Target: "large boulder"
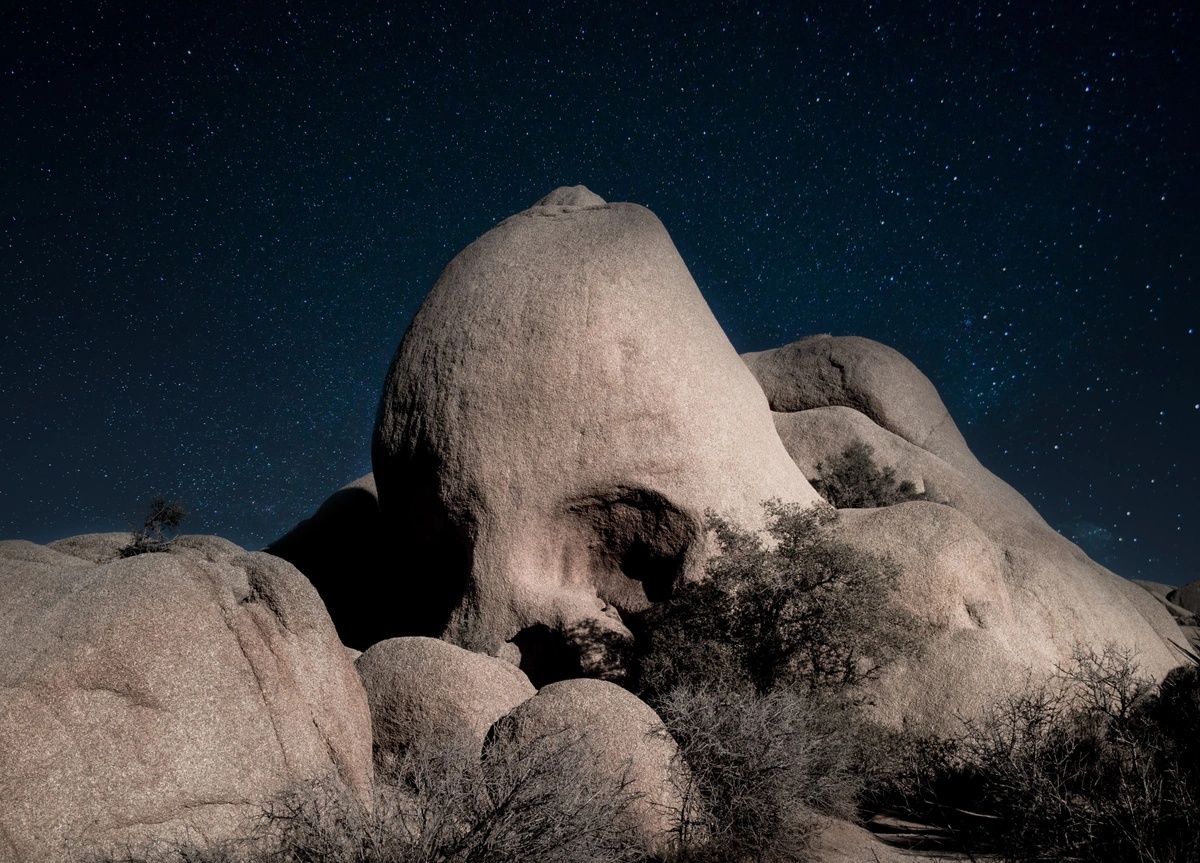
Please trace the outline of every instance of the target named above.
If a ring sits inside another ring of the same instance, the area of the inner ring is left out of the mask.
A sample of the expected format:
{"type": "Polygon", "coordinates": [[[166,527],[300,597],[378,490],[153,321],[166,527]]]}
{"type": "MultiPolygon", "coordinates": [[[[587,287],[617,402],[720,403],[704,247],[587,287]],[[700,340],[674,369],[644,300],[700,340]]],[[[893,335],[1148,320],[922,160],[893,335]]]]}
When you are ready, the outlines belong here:
{"type": "Polygon", "coordinates": [[[1182,586],[1172,591],[1168,596],[1169,601],[1194,615],[1200,616],[1200,579],[1182,586]]]}
{"type": "Polygon", "coordinates": [[[817,407],[840,406],[854,408],[880,426],[959,467],[978,464],[932,383],[909,361],[892,348],[862,337],[818,335],[804,338],[778,349],[744,354],[743,359],[761,385],[774,412],[791,413],[817,407]]]}
{"type": "Polygon", "coordinates": [[[648,209],[628,203],[609,204],[583,187],[563,188],[487,232],[451,261],[409,327],[388,372],[373,439],[373,463],[383,517],[409,563],[400,593],[426,617],[423,633],[519,662],[538,683],[573,675],[618,674],[620,649],[631,637],[622,617],[666,596],[675,581],[703,567],[705,510],[712,508],[751,524],[761,523],[760,502],[770,497],[810,504],[819,498],[788,456],[774,429],[765,397],[717,323],[661,223],[648,209]]]}
{"type": "Polygon", "coordinates": [[[895,468],[897,481],[909,480],[930,499],[878,509],[842,510],[841,537],[858,547],[895,557],[903,572],[899,601],[926,625],[922,657],[902,663],[880,682],[877,709],[894,721],[941,726],[1021,684],[1031,670],[1038,678],[1069,662],[1076,647],[1099,649],[1110,642],[1133,651],[1144,672],[1161,678],[1180,658],[1170,642],[1183,643],[1182,634],[1162,605],[1143,590],[1102,567],[1050,527],[1017,491],[990,472],[973,456],[930,381],[899,353],[875,342],[855,337],[814,336],[780,349],[744,356],[772,403],[778,433],[797,464],[810,479],[856,439],[872,446],[877,463],[895,468]]]}
{"type": "Polygon", "coordinates": [[[555,746],[561,738],[581,751],[574,765],[580,772],[563,779],[602,792],[623,786],[635,798],[624,815],[625,825],[639,836],[648,850],[664,847],[670,842],[683,806],[677,772],[680,768],[677,746],[654,710],[626,690],[605,680],[571,679],[547,685],[500,720],[489,739],[490,746],[501,733],[505,742],[514,741],[520,746],[536,748],[544,740],[555,746]]]}
{"type": "Polygon", "coordinates": [[[91,849],[123,848],[187,835],[215,841],[237,835],[267,799],[305,780],[334,781],[366,800],[372,776],[370,720],[365,693],[315,590],[290,564],[269,555],[249,552],[216,537],[180,537],[168,551],[121,559],[118,548],[130,538],[119,534],[77,538],[46,547],[23,541],[0,542],[0,786],[0,860],[45,861],[91,849]]]}
{"type": "Polygon", "coordinates": [[[523,672],[508,662],[482,654],[471,652],[437,639],[422,637],[405,637],[386,640],[374,645],[355,661],[370,704],[377,764],[384,767],[416,743],[445,748],[464,747],[479,750],[492,723],[537,692],[523,672]]]}

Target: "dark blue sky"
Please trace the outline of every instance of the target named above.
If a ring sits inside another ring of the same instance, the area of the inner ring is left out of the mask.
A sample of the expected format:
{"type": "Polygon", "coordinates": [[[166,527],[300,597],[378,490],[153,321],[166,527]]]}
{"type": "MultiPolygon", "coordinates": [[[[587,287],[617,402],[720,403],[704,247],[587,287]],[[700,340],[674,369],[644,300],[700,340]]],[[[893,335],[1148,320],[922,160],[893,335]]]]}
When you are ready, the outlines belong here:
{"type": "Polygon", "coordinates": [[[497,222],[561,184],[584,183],[607,199],[645,203],[661,217],[738,350],[767,349],[815,332],[867,335],[900,349],[933,380],[977,455],[1098,560],[1126,575],[1178,583],[1199,577],[1200,305],[1197,256],[1198,7],[1193,3],[760,3],[616,4],[595,0],[544,4],[410,3],[389,12],[374,4],[25,4],[0,14],[0,534],[45,541],[83,531],[123,529],[155,491],[179,497],[190,508],[189,531],[219,533],[252,548],[268,542],[312,510],[331,490],[369,470],[368,439],[387,362],[424,294],[452,254],[497,222]]]}

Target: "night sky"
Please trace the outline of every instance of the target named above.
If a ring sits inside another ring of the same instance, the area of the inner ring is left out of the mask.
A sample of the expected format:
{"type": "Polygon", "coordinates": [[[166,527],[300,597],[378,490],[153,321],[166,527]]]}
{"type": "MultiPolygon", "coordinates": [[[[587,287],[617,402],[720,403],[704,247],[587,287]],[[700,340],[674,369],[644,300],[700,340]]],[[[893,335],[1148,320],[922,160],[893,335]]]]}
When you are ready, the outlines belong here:
{"type": "Polygon", "coordinates": [[[157,491],[180,499],[192,513],[184,527],[260,548],[311,512],[332,490],[370,470],[369,437],[386,367],[413,313],[447,261],[474,238],[559,185],[583,183],[608,200],[644,203],[662,219],[737,350],[765,350],[817,332],[864,335],[898,348],[932,379],[976,454],[1092,556],[1124,575],[1180,584],[1200,577],[1200,374],[1197,151],[1199,5],[1192,0],[1151,3],[673,3],[407,3],[392,11],[370,3],[61,4],[52,1],[0,12],[0,536],[46,541],[82,532],[125,529],[157,491]]]}

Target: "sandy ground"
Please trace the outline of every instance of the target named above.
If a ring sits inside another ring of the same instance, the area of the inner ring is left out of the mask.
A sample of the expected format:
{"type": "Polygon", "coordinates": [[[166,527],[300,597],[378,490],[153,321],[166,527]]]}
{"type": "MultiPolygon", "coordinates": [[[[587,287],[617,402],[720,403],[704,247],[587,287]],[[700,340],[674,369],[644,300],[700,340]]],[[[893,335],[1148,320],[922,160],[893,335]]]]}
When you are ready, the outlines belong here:
{"type": "Polygon", "coordinates": [[[977,861],[981,863],[992,858],[969,856],[954,844],[944,832],[932,827],[890,816],[878,815],[864,827],[832,819],[814,846],[813,860],[817,863],[944,863],[948,861],[977,861]]]}

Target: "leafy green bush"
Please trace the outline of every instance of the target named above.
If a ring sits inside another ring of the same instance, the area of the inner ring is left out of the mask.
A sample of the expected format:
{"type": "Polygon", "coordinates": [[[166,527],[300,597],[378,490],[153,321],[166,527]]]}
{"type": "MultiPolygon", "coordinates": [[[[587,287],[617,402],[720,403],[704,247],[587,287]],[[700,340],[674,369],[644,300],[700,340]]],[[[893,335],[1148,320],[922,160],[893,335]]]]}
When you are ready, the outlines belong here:
{"type": "Polygon", "coordinates": [[[897,481],[895,471],[891,466],[879,467],[873,458],[874,448],[860,440],[853,442],[827,464],[819,462],[816,466],[820,476],[812,481],[813,488],[836,508],[870,508],[887,506],[908,501],[927,499],[927,494],[918,491],[910,480],[897,481]]]}
{"type": "Polygon", "coordinates": [[[763,695],[783,686],[847,693],[876,676],[891,660],[916,649],[914,620],[892,601],[900,574],[897,565],[886,557],[861,550],[833,539],[829,529],[839,516],[831,507],[802,507],[777,501],[765,503],[768,546],[761,537],[711,513],[707,524],[720,550],[709,562],[704,580],[679,586],[671,597],[644,618],[646,651],[640,662],[640,684],[643,695],[651,700],[679,684],[695,689],[723,689],[747,683],[763,695]]]}

